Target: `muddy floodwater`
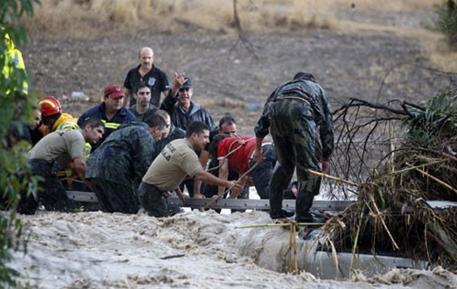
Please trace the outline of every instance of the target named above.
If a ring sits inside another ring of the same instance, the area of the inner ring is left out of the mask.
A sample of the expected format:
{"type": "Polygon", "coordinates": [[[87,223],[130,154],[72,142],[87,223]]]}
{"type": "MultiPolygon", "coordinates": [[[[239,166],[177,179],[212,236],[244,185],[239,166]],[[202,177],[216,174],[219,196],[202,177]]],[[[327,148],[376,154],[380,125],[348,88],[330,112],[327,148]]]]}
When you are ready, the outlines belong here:
{"type": "Polygon", "coordinates": [[[425,271],[405,269],[396,269],[379,276],[365,277],[361,275],[356,278],[364,281],[338,280],[321,280],[307,272],[294,275],[276,272],[287,268],[289,231],[279,228],[260,228],[238,229],[240,225],[271,223],[268,213],[260,212],[218,214],[212,211],[202,212],[193,210],[170,218],[159,219],[142,214],[132,215],[91,212],[66,214],[60,213],[40,212],[36,215],[22,217],[29,232],[28,254],[16,253],[13,267],[22,273],[21,282],[30,284],[32,288],[224,288],[326,288],[330,289],[345,288],[457,288],[457,276],[441,268],[425,271]]]}

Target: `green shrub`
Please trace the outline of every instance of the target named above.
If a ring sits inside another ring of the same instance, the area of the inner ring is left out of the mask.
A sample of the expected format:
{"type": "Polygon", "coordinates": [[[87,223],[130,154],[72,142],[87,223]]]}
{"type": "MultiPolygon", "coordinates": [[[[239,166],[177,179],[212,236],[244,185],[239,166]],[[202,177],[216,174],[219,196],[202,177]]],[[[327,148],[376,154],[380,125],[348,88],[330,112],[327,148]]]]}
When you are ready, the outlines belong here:
{"type": "Polygon", "coordinates": [[[436,24],[436,28],[445,35],[450,45],[457,48],[457,4],[456,0],[448,0],[447,2],[440,5],[437,5],[435,9],[437,16],[436,24]]]}
{"type": "Polygon", "coordinates": [[[408,129],[407,139],[411,143],[427,147],[436,145],[441,141],[457,135],[457,91],[447,91],[435,96],[428,101],[424,110],[417,110],[406,122],[408,129]]]}
{"type": "Polygon", "coordinates": [[[1,166],[0,177],[1,210],[0,215],[0,288],[16,288],[16,277],[20,274],[7,265],[11,258],[11,251],[20,249],[22,244],[22,224],[15,214],[21,193],[29,194],[36,190],[37,182],[32,176],[27,166],[26,157],[27,146],[22,142],[12,141],[9,137],[9,130],[14,124],[27,123],[32,120],[32,105],[35,99],[30,95],[19,95],[14,92],[22,90],[23,83],[28,81],[25,71],[16,69],[14,65],[10,64],[6,55],[7,48],[5,40],[7,34],[16,44],[23,43],[26,38],[26,31],[18,25],[20,18],[25,15],[32,16],[34,3],[40,3],[36,0],[0,0],[0,7],[0,162],[1,166]],[[4,73],[4,67],[9,68],[8,73],[4,73]]]}

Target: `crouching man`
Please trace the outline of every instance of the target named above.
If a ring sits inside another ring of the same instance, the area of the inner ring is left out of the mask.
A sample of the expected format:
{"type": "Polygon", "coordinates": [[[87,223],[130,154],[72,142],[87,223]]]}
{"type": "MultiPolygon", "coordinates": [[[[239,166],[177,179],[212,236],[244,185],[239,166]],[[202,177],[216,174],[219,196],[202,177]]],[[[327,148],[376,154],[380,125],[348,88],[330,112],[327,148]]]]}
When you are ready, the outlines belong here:
{"type": "Polygon", "coordinates": [[[186,176],[193,177],[203,182],[228,188],[237,191],[241,190],[241,186],[237,182],[224,180],[214,176],[204,170],[196,153],[197,150],[202,150],[209,141],[209,127],[205,124],[201,122],[193,122],[188,127],[186,133],[186,138],[175,140],[165,146],[161,152],[153,162],[144,176],[138,190],[138,195],[140,202],[143,207],[151,216],[160,217],[168,216],[174,213],[168,209],[168,205],[166,199],[167,193],[176,189],[186,176]]]}
{"type": "Polygon", "coordinates": [[[86,166],[84,159],[84,148],[85,142],[95,143],[102,138],[104,131],[104,125],[99,119],[87,119],[83,124],[81,129],[67,130],[58,130],[47,135],[40,140],[29,152],[28,161],[31,167],[33,174],[40,176],[43,180],[39,183],[40,189],[37,195],[22,199],[19,208],[19,213],[33,214],[36,210],[38,206],[38,201],[42,203],[47,210],[68,211],[68,201],[65,189],[62,183],[57,177],[56,172],[67,167],[69,163],[71,168],[75,175],[84,178],[86,166]]]}
{"type": "Polygon", "coordinates": [[[140,209],[136,192],[141,180],[153,159],[154,154],[155,143],[168,135],[170,126],[170,116],[164,111],[150,111],[144,114],[144,123],[139,123],[133,122],[124,124],[108,136],[105,140],[90,156],[86,176],[90,181],[93,189],[98,199],[101,209],[106,212],[117,212],[134,214],[140,209]]]}

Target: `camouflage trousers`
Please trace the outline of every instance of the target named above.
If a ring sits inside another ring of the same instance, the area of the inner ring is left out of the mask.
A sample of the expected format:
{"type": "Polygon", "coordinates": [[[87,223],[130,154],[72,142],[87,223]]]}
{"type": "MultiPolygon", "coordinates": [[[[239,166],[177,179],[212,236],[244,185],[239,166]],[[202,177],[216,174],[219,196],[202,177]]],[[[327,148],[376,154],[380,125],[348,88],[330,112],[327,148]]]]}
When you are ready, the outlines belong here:
{"type": "Polygon", "coordinates": [[[320,171],[319,159],[316,158],[319,145],[318,135],[316,129],[316,125],[311,111],[307,103],[297,100],[284,99],[272,103],[270,107],[270,130],[277,153],[278,161],[273,173],[271,181],[270,202],[270,216],[273,218],[280,218],[285,217],[282,208],[283,193],[287,188],[293,175],[295,168],[297,173],[298,191],[296,202],[296,221],[312,221],[312,217],[309,211],[312,205],[314,197],[319,193],[321,178],[309,174],[307,170],[310,169],[320,171]]]}
{"type": "Polygon", "coordinates": [[[97,197],[100,207],[104,212],[118,212],[130,214],[136,214],[139,209],[139,204],[136,193],[132,187],[120,184],[107,180],[100,178],[91,178],[90,181],[92,185],[92,188],[97,197]]]}

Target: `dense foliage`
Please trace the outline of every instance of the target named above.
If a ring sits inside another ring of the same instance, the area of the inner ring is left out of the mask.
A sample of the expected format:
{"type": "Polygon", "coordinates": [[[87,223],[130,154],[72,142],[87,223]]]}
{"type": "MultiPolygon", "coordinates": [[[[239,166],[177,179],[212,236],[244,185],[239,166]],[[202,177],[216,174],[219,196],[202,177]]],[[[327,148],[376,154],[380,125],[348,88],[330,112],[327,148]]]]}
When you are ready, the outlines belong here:
{"type": "Polygon", "coordinates": [[[426,107],[420,109],[416,109],[405,122],[408,129],[408,133],[407,138],[409,143],[413,145],[432,146],[436,146],[440,144],[443,139],[447,139],[453,136],[457,135],[457,106],[456,97],[451,90],[440,94],[430,99],[427,103],[426,107]]]}
{"type": "Polygon", "coordinates": [[[19,24],[20,18],[26,15],[31,16],[33,12],[33,5],[40,2],[36,0],[0,0],[0,108],[0,162],[1,166],[0,175],[1,204],[0,219],[0,288],[15,287],[15,278],[19,273],[8,267],[7,263],[11,258],[11,249],[20,249],[22,230],[22,224],[16,216],[16,209],[21,193],[29,194],[36,190],[36,182],[30,174],[26,164],[26,151],[28,147],[25,143],[10,138],[9,132],[11,128],[16,125],[30,122],[34,100],[31,95],[15,93],[22,90],[23,83],[28,81],[25,70],[16,69],[9,58],[8,53],[7,36],[11,39],[13,43],[20,44],[25,42],[26,32],[19,24]]]}

